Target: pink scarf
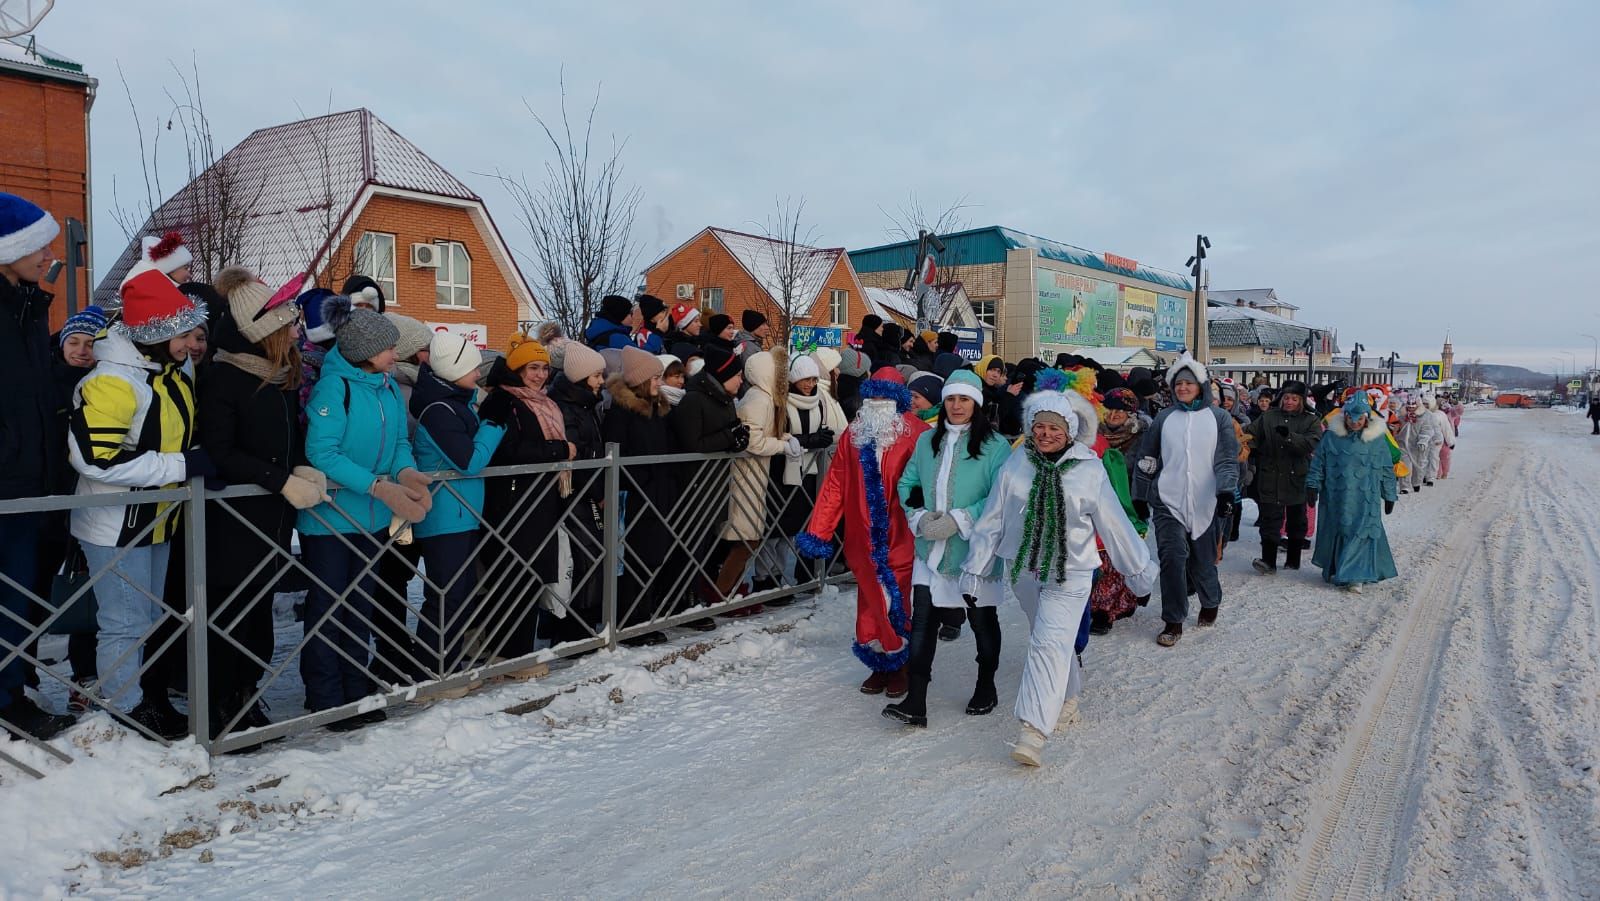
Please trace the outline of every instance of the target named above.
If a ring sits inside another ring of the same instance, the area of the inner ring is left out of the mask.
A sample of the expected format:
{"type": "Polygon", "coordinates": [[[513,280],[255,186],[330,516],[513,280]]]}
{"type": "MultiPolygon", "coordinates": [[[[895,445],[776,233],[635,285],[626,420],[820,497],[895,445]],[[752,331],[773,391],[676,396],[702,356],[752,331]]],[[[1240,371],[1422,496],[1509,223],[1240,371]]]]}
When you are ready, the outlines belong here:
{"type": "Polygon", "coordinates": [[[534,414],[539,423],[545,439],[566,441],[564,419],[558,406],[544,391],[528,388],[524,386],[501,386],[501,388],[520,400],[528,410],[534,414]]]}

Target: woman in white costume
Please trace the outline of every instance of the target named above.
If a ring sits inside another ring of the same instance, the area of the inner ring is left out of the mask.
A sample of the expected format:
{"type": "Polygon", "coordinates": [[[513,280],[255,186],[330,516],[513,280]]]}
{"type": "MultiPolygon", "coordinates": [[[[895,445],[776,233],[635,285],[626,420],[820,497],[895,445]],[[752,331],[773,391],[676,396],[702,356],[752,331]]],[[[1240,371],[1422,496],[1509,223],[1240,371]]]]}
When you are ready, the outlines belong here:
{"type": "Polygon", "coordinates": [[[963,575],[963,593],[975,604],[995,557],[1004,560],[1003,570],[1030,621],[1029,647],[1015,710],[1022,731],[1011,757],[1024,765],[1040,766],[1044,742],[1064,716],[1071,718],[1081,686],[1074,646],[1100,559],[1095,539],[1098,534],[1111,561],[1137,596],[1151,592],[1159,567],[1128,517],[1092,447],[1098,426],[1096,410],[1082,395],[1043,388],[1026,397],[1023,412],[1030,436],[1005,463],[973,533],[963,575]]]}

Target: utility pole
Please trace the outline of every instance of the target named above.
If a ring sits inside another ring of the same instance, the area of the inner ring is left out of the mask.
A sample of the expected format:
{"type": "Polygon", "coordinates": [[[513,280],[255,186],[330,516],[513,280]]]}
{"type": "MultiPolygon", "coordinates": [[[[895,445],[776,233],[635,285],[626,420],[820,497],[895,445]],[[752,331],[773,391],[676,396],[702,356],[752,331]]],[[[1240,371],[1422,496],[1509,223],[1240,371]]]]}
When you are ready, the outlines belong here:
{"type": "Polygon", "coordinates": [[[1360,353],[1365,350],[1363,343],[1355,342],[1351,353],[1352,369],[1352,386],[1359,386],[1362,381],[1360,375],[1360,353]]]}
{"type": "Polygon", "coordinates": [[[1395,374],[1396,362],[1399,356],[1398,351],[1392,351],[1388,358],[1389,385],[1392,389],[1395,379],[1395,374]]]}
{"type": "Polygon", "coordinates": [[[1192,344],[1195,349],[1195,358],[1203,365],[1210,365],[1208,327],[1204,297],[1204,262],[1211,244],[1208,237],[1197,233],[1195,251],[1187,263],[1194,281],[1194,327],[1195,331],[1192,344]]]}

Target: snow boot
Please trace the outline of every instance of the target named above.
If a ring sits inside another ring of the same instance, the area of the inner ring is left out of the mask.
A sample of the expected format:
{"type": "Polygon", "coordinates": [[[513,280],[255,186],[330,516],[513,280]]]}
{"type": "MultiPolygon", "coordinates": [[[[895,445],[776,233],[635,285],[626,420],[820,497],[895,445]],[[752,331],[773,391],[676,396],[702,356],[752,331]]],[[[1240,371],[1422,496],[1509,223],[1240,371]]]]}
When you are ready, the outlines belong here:
{"type": "Polygon", "coordinates": [[[0,731],[20,732],[19,737],[30,737],[42,741],[52,739],[76,723],[75,717],[50,713],[40,708],[29,698],[24,695],[10,705],[0,710],[0,717],[8,725],[0,731]]]}
{"type": "Polygon", "coordinates": [[[143,728],[167,741],[180,740],[188,734],[188,720],[168,703],[163,701],[156,701],[147,697],[129,713],[129,718],[143,728]]]}
{"type": "Polygon", "coordinates": [[[1113,622],[1108,614],[1103,611],[1091,611],[1091,622],[1090,631],[1091,635],[1102,635],[1109,634],[1112,630],[1113,622]]]}
{"type": "Polygon", "coordinates": [[[1214,626],[1217,620],[1219,611],[1219,607],[1202,607],[1197,618],[1197,625],[1204,627],[1214,626]]]}
{"type": "Polygon", "coordinates": [[[913,675],[909,677],[908,689],[903,699],[896,703],[887,705],[881,712],[884,717],[913,727],[926,728],[928,724],[926,712],[926,696],[928,679],[919,675],[913,675]]]}
{"type": "Polygon", "coordinates": [[[1262,540],[1262,557],[1251,562],[1256,572],[1262,575],[1274,575],[1277,569],[1276,565],[1279,542],[1271,540],[1262,540]]]}
{"type": "Polygon", "coordinates": [[[1285,569],[1298,571],[1301,567],[1301,562],[1303,551],[1302,540],[1296,539],[1291,539],[1289,548],[1286,555],[1286,559],[1283,565],[1285,569]]]}
{"type": "Polygon", "coordinates": [[[1045,735],[1039,730],[1030,724],[1023,722],[1018,740],[1011,752],[1012,759],[1025,766],[1038,767],[1042,765],[1042,753],[1046,739],[1045,735]]]}
{"type": "Polygon", "coordinates": [[[909,690],[909,678],[906,666],[893,672],[886,674],[886,680],[884,684],[884,694],[891,699],[898,699],[906,696],[909,690]]]}
{"type": "Polygon", "coordinates": [[[1158,645],[1169,648],[1175,646],[1181,638],[1183,633],[1183,627],[1181,623],[1166,623],[1163,632],[1158,636],[1157,641],[1158,645]]]}
{"type": "Polygon", "coordinates": [[[1054,732],[1058,735],[1065,727],[1075,724],[1080,720],[1079,709],[1079,697],[1071,697],[1064,702],[1054,732]]]}
{"type": "Polygon", "coordinates": [[[861,685],[859,690],[864,694],[874,695],[883,693],[888,679],[888,674],[873,671],[861,685]]]}
{"type": "Polygon", "coordinates": [[[708,632],[717,630],[717,624],[714,619],[708,617],[683,623],[683,627],[690,630],[700,632],[708,632]]]}
{"type": "Polygon", "coordinates": [[[973,607],[967,613],[977,650],[978,673],[974,692],[965,710],[968,715],[978,716],[990,714],[997,705],[998,701],[994,678],[999,666],[1002,641],[997,607],[973,607]]]}

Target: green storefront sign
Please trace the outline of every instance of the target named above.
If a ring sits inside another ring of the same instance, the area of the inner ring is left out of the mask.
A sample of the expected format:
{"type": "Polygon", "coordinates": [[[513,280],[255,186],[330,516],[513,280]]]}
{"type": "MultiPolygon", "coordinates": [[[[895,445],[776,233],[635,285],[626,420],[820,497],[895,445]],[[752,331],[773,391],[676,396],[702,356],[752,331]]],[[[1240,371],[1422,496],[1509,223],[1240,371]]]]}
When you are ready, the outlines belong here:
{"type": "Polygon", "coordinates": [[[1062,344],[1086,346],[1115,346],[1118,314],[1119,285],[1074,274],[1037,267],[1035,271],[1039,313],[1039,342],[1047,344],[1062,344]]]}

